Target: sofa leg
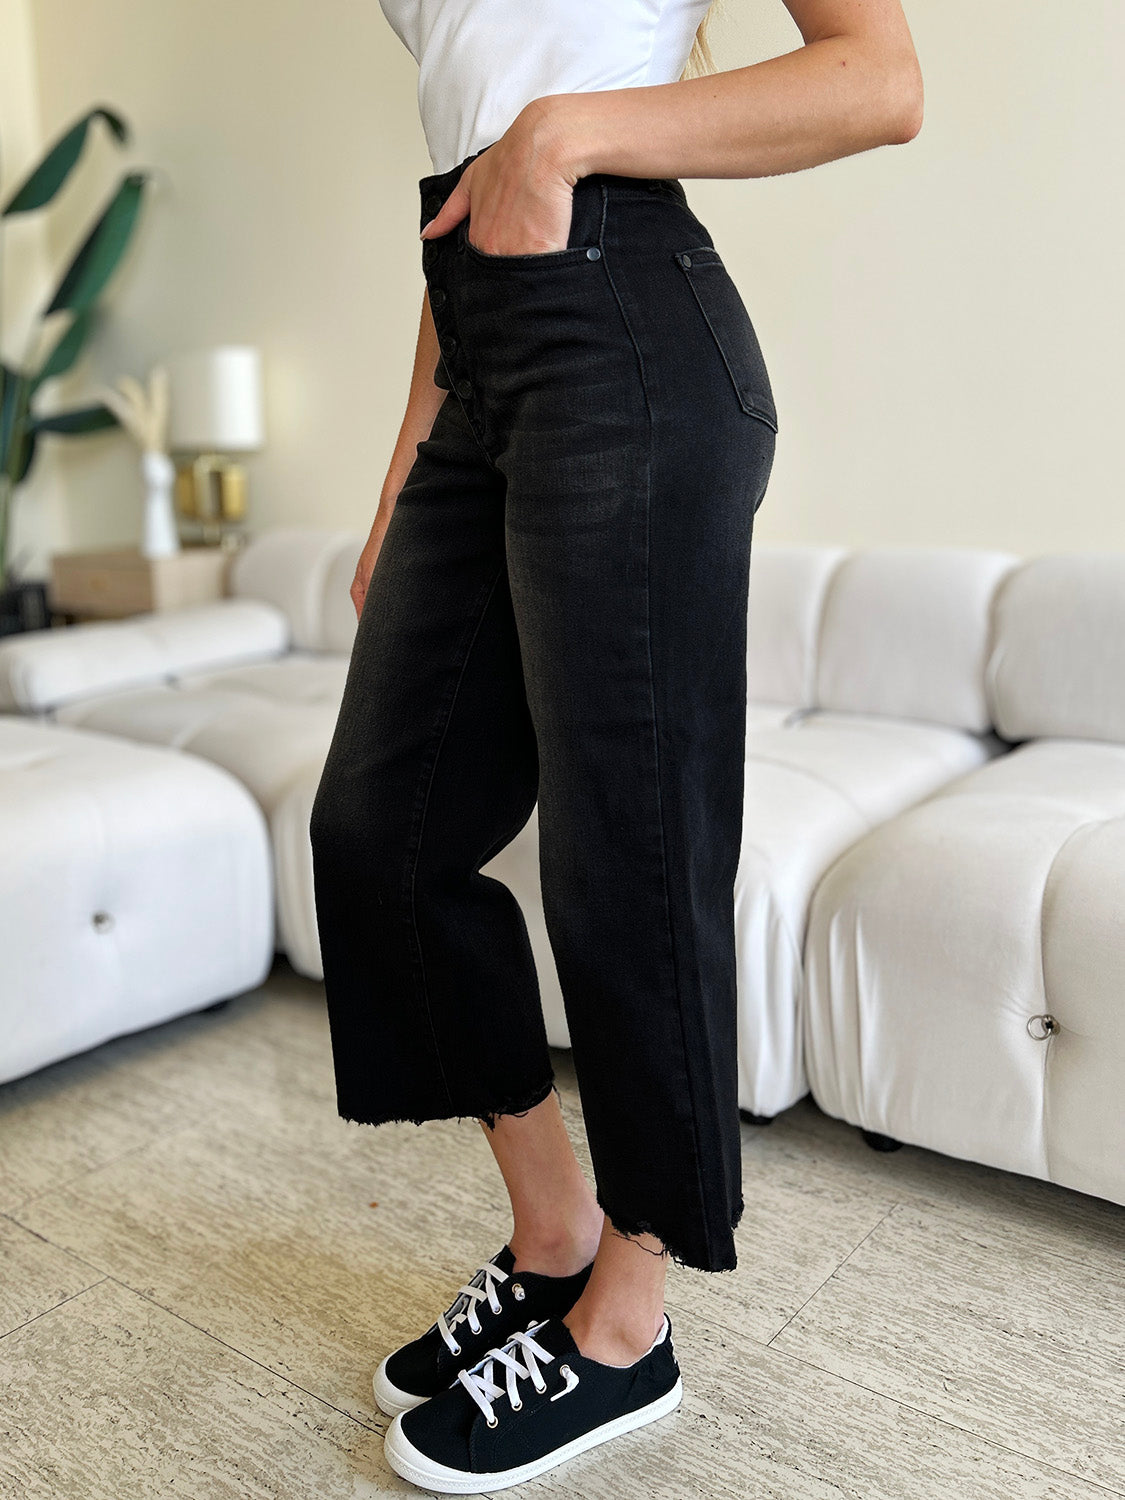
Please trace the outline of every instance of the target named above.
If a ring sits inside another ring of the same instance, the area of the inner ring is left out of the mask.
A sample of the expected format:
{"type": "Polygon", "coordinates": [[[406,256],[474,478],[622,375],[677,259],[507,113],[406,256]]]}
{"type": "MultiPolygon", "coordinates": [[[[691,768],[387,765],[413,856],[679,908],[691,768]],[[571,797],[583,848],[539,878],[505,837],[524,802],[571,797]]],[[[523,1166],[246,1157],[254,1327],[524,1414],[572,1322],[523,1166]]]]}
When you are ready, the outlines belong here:
{"type": "Polygon", "coordinates": [[[226,998],[217,1001],[203,1008],[202,1013],[208,1014],[222,1011],[230,1005],[230,998],[226,998]]]}
{"type": "Polygon", "coordinates": [[[891,1137],[861,1128],[861,1134],[868,1146],[874,1150],[882,1152],[890,1152],[900,1149],[903,1143],[891,1137]]]}
{"type": "Polygon", "coordinates": [[[775,1117],[771,1116],[756,1114],[748,1110],[740,1108],[739,1113],[741,1120],[749,1124],[757,1126],[766,1126],[772,1123],[775,1117]]]}

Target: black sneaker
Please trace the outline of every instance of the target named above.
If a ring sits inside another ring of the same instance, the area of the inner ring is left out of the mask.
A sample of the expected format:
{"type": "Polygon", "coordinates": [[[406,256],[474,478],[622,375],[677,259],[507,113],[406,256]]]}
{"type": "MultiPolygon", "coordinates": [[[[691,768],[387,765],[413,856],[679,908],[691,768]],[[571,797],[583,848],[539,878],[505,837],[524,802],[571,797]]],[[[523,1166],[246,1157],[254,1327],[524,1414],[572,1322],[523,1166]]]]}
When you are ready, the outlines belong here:
{"type": "Polygon", "coordinates": [[[562,1277],[523,1271],[513,1276],[515,1255],[507,1244],[460,1289],[452,1304],[424,1334],[382,1359],[373,1379],[375,1399],[380,1409],[391,1417],[419,1405],[455,1380],[460,1370],[473,1366],[487,1350],[504,1343],[512,1333],[535,1322],[570,1311],[587,1283],[593,1262],[572,1276],[562,1277]]]}
{"type": "Polygon", "coordinates": [[[672,1344],[670,1320],[666,1314],[659,1334],[645,1354],[628,1366],[609,1365],[583,1356],[561,1316],[544,1319],[489,1352],[426,1403],[397,1416],[388,1428],[383,1449],[394,1472],[420,1487],[442,1493],[477,1494],[524,1482],[586,1450],[670,1413],[682,1399],[682,1380],[672,1344]]]}

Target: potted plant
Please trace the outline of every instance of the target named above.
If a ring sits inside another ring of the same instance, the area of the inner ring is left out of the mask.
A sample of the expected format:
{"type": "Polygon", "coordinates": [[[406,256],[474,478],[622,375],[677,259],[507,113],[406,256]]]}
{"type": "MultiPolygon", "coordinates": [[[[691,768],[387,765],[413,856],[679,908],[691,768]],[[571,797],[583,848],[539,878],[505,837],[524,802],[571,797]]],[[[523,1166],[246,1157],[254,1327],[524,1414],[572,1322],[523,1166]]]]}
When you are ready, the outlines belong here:
{"type": "MultiPolygon", "coordinates": [[[[0,341],[0,634],[48,625],[45,583],[19,580],[9,557],[10,518],[16,489],[28,477],[42,434],[78,435],[117,425],[117,415],[101,401],[66,411],[38,414],[32,406],[42,384],[69,371],[81,353],[94,326],[97,300],[117,267],[135,228],[148,173],[130,170],[121,179],[60,278],[53,294],[33,323],[22,358],[7,360],[0,341]]],[[[91,126],[100,118],[119,145],[128,142],[128,127],[120,115],[106,107],[95,107],[68,128],[0,208],[0,229],[4,219],[46,208],[63,186],[78,161],[91,126]]]]}

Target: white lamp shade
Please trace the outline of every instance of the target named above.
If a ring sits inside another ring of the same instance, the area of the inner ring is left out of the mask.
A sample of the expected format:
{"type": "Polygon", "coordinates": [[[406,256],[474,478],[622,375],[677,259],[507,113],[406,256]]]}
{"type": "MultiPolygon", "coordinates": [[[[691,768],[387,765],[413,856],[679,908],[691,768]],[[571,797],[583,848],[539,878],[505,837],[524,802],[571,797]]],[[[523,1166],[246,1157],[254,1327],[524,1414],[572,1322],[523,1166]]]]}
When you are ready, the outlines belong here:
{"type": "Polygon", "coordinates": [[[170,380],[169,445],[170,449],[212,451],[221,453],[256,450],[264,444],[260,351],[253,347],[224,346],[170,356],[164,360],[170,380]]]}

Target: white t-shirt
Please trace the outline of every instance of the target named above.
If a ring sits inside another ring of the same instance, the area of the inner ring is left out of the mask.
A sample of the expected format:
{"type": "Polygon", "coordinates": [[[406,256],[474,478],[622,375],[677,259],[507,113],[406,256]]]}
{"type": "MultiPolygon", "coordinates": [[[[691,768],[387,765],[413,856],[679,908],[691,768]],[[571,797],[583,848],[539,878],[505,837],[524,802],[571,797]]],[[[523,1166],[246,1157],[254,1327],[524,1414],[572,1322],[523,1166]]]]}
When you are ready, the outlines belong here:
{"type": "Polygon", "coordinates": [[[594,91],[673,82],[680,78],[708,0],[513,0],[379,0],[389,23],[419,64],[418,103],[434,173],[445,172],[501,137],[525,104],[546,94],[594,91]]]}

